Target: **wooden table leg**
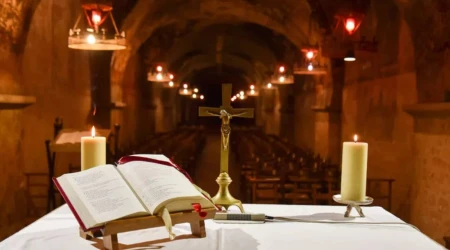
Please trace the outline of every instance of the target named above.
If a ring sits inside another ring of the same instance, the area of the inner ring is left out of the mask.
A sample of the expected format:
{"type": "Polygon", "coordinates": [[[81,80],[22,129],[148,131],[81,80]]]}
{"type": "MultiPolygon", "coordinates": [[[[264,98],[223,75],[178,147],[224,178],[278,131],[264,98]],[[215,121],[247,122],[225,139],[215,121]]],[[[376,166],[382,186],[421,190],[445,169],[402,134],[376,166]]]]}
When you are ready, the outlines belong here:
{"type": "Polygon", "coordinates": [[[110,250],[119,250],[119,247],[117,234],[111,234],[113,235],[108,235],[103,237],[103,244],[105,249],[110,250]]]}
{"type": "Polygon", "coordinates": [[[206,232],[205,223],[202,219],[201,221],[193,222],[190,223],[192,234],[197,237],[203,238],[206,237],[206,232]]]}

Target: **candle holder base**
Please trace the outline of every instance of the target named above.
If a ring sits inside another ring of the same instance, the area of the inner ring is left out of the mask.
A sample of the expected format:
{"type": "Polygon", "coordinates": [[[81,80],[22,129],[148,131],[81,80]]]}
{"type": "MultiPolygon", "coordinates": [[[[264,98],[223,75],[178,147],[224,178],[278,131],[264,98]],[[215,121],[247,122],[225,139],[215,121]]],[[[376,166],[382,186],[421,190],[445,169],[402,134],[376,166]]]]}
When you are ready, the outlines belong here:
{"type": "Polygon", "coordinates": [[[234,198],[230,193],[228,187],[232,181],[227,172],[222,172],[216,180],[216,181],[219,185],[219,190],[218,192],[212,199],[215,204],[225,208],[225,210],[228,210],[228,208],[234,205],[238,207],[240,209],[241,213],[245,213],[241,201],[234,198]]]}
{"type": "Polygon", "coordinates": [[[373,201],[374,200],[372,197],[366,196],[364,201],[355,201],[343,200],[340,194],[338,194],[333,196],[333,200],[338,203],[342,204],[346,204],[347,206],[346,213],[345,211],[344,217],[349,217],[350,215],[351,210],[354,208],[358,213],[360,217],[365,217],[365,216],[360,206],[366,205],[370,205],[373,201]]]}

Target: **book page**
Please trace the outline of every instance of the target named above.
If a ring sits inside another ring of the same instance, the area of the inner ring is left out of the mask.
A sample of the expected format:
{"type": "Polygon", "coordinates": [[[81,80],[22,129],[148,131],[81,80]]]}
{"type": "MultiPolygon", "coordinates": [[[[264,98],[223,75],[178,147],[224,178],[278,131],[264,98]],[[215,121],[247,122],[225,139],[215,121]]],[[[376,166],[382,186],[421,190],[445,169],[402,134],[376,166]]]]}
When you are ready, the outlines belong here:
{"type": "Polygon", "coordinates": [[[191,198],[199,200],[203,199],[201,194],[184,175],[174,168],[172,167],[148,162],[138,161],[134,161],[118,166],[118,169],[134,190],[148,210],[153,214],[158,211],[154,211],[163,203],[169,200],[179,198],[191,198]]]}
{"type": "Polygon", "coordinates": [[[145,209],[123,178],[113,165],[106,165],[75,173],[63,175],[71,186],[81,202],[83,203],[89,213],[96,222],[98,224],[139,213],[147,213],[145,209]]]}

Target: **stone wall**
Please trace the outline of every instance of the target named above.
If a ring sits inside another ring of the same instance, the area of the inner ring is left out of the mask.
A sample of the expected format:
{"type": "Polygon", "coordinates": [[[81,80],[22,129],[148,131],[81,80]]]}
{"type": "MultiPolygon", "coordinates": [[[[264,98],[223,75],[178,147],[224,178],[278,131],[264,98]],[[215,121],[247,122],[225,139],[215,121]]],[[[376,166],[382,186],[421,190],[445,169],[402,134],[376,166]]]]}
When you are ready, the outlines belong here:
{"type": "Polygon", "coordinates": [[[368,174],[368,178],[394,178],[392,212],[403,219],[409,219],[409,211],[412,180],[413,164],[412,154],[413,144],[412,132],[413,128],[413,119],[401,109],[403,105],[415,103],[416,99],[415,86],[415,73],[406,73],[400,75],[360,82],[346,82],[343,93],[342,120],[342,141],[352,141],[353,135],[358,133],[360,140],[369,143],[368,174]]]}
{"type": "MultiPolygon", "coordinates": [[[[26,38],[20,38],[19,41],[28,41],[22,44],[14,42],[7,48],[0,48],[0,94],[22,94],[36,96],[37,103],[24,109],[0,109],[0,137],[4,138],[0,144],[2,151],[0,165],[0,206],[2,210],[0,218],[0,240],[23,227],[26,219],[26,206],[25,177],[24,172],[47,172],[47,165],[44,140],[53,138],[53,124],[56,116],[63,116],[65,127],[81,129],[85,127],[87,118],[90,111],[90,92],[89,63],[86,53],[78,53],[67,48],[67,34],[69,27],[73,24],[75,4],[62,1],[41,0],[32,18],[26,38]]],[[[0,6],[2,12],[10,11],[20,19],[17,25],[9,28],[19,30],[29,26],[23,23],[29,16],[23,16],[17,9],[0,6]]],[[[67,168],[62,159],[57,162],[57,169],[67,168]]],[[[7,41],[1,40],[5,46],[7,41]]]]}
{"type": "Polygon", "coordinates": [[[443,243],[443,236],[450,236],[450,216],[447,211],[450,209],[450,198],[448,195],[450,188],[448,181],[450,177],[450,156],[449,152],[450,138],[450,118],[441,116],[431,116],[429,117],[418,117],[415,122],[414,141],[414,175],[413,182],[414,184],[411,195],[411,212],[412,216],[411,223],[418,226],[423,232],[435,240],[439,242],[443,243]]]}
{"type": "Polygon", "coordinates": [[[121,103],[125,104],[125,107],[112,110],[112,114],[111,125],[119,123],[121,127],[119,143],[119,148],[123,148],[128,152],[134,148],[135,146],[155,133],[156,129],[155,108],[157,104],[154,97],[156,93],[152,85],[146,79],[146,73],[143,64],[143,59],[139,53],[130,58],[130,62],[125,72],[125,77],[126,81],[120,86],[112,90],[113,102],[121,103]]]}
{"type": "Polygon", "coordinates": [[[314,80],[310,77],[301,77],[297,83],[295,94],[295,100],[294,117],[295,127],[294,131],[295,139],[295,144],[300,147],[315,150],[315,128],[315,113],[312,108],[316,103],[316,94],[314,80]]]}

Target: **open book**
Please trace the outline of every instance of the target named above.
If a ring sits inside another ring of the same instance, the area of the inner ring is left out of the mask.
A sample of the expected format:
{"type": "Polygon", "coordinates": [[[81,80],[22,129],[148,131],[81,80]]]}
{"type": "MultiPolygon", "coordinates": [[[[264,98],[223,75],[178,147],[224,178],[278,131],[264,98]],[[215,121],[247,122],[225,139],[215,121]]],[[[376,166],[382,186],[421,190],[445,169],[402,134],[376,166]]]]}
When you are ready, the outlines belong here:
{"type": "Polygon", "coordinates": [[[60,177],[54,179],[55,184],[77,219],[82,229],[86,231],[102,226],[108,222],[121,218],[148,215],[160,215],[164,218],[163,211],[175,212],[193,210],[193,204],[200,204],[202,208],[211,208],[215,206],[208,196],[202,192],[166,157],[162,155],[136,155],[122,158],[117,167],[113,165],[98,166],[81,172],[65,174],[60,177]]]}

